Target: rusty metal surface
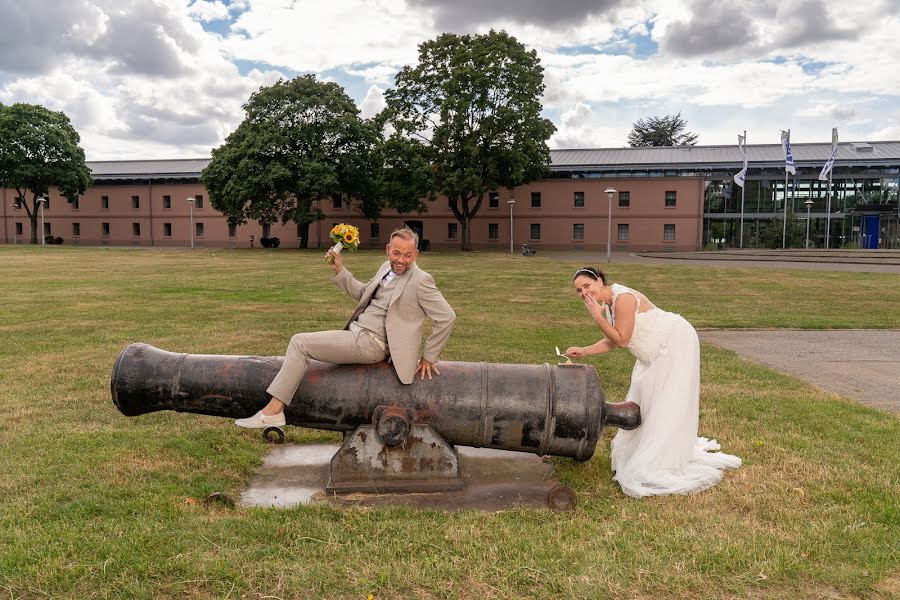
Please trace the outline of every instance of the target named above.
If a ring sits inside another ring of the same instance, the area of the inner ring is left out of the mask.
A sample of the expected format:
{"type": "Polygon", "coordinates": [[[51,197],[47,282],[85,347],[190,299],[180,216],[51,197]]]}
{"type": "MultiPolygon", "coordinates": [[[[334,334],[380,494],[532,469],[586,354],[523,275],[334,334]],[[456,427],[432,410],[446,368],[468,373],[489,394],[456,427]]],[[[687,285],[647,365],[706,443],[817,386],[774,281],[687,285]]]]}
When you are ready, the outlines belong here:
{"type": "MultiPolygon", "coordinates": [[[[633,426],[638,413],[606,404],[595,369],[588,365],[523,365],[441,361],[441,376],[403,386],[387,362],[370,365],[336,365],[313,361],[285,415],[288,424],[348,433],[361,425],[377,424],[376,411],[395,406],[408,415],[413,423],[428,424],[450,444],[565,456],[584,461],[592,456],[604,422],[633,426]]],[[[237,418],[253,414],[269,401],[265,390],[282,365],[282,357],[199,355],[172,353],[144,344],[132,344],[123,351],[114,366],[111,383],[112,400],[123,414],[133,416],[164,410],[237,418]]]]}

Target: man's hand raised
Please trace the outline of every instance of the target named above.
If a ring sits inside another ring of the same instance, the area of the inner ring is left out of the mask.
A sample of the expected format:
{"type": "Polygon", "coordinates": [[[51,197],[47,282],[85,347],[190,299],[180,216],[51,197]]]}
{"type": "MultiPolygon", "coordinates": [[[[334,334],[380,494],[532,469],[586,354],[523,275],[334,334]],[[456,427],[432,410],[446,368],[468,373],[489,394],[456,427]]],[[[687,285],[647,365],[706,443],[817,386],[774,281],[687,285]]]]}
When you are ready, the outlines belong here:
{"type": "Polygon", "coordinates": [[[333,249],[329,249],[326,255],[326,261],[330,262],[330,266],[335,273],[339,273],[343,269],[343,265],[341,255],[333,251],[333,249]]]}

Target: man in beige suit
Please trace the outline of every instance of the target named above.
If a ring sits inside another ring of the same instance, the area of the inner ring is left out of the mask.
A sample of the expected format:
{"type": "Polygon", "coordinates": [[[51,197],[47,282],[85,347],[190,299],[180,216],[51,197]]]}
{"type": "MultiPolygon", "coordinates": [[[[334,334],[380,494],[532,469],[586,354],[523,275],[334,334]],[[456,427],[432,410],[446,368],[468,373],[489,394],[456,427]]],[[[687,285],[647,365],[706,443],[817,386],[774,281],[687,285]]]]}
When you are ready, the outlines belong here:
{"type": "Polygon", "coordinates": [[[393,232],[386,248],[388,259],[369,282],[362,283],[343,267],[341,256],[329,250],[328,256],[332,258],[333,282],[359,302],[344,330],[295,334],[290,341],[282,368],[267,389],[272,398],[268,405],[251,417],[235,420],[236,425],[247,428],[261,428],[285,425],[284,408],[291,402],[311,359],[340,364],[371,364],[384,360],[390,355],[398,377],[405,384],[411,384],[418,373],[421,379],[440,373],[435,364],[451,333],[456,315],[435,285],[432,276],[416,266],[418,237],[412,230],[405,228],[393,232]],[[432,320],[432,334],[426,339],[421,357],[419,351],[426,316],[432,320]]]}

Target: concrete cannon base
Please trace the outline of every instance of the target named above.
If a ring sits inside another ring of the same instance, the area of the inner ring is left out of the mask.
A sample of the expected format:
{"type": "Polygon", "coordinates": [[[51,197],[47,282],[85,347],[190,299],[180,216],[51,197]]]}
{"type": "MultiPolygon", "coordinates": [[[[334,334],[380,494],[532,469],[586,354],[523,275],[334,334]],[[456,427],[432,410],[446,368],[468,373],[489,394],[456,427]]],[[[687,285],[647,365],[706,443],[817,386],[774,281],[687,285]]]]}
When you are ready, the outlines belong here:
{"type": "Polygon", "coordinates": [[[316,502],[326,502],[341,506],[406,506],[419,509],[452,511],[469,509],[496,511],[522,506],[536,508],[572,509],[575,505],[575,494],[569,487],[561,484],[552,463],[532,454],[499,450],[457,446],[459,473],[463,483],[463,490],[425,493],[349,494],[326,494],[325,489],[330,477],[331,460],[340,447],[336,444],[285,444],[272,446],[256,476],[239,498],[242,506],[286,508],[316,502]]]}

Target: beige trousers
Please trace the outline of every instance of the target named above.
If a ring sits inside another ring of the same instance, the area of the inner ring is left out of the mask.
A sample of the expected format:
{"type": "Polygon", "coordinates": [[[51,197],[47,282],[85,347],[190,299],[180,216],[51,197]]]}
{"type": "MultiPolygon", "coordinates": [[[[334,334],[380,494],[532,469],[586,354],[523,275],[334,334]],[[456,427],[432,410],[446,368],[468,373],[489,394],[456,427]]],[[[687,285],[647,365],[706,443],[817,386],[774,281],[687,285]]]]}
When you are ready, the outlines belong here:
{"type": "Polygon", "coordinates": [[[372,364],[386,359],[388,353],[373,336],[358,328],[356,333],[348,330],[339,330],[296,334],[291,339],[286,352],[283,365],[267,390],[272,397],[286,404],[290,404],[307,370],[310,359],[337,364],[372,364]]]}

